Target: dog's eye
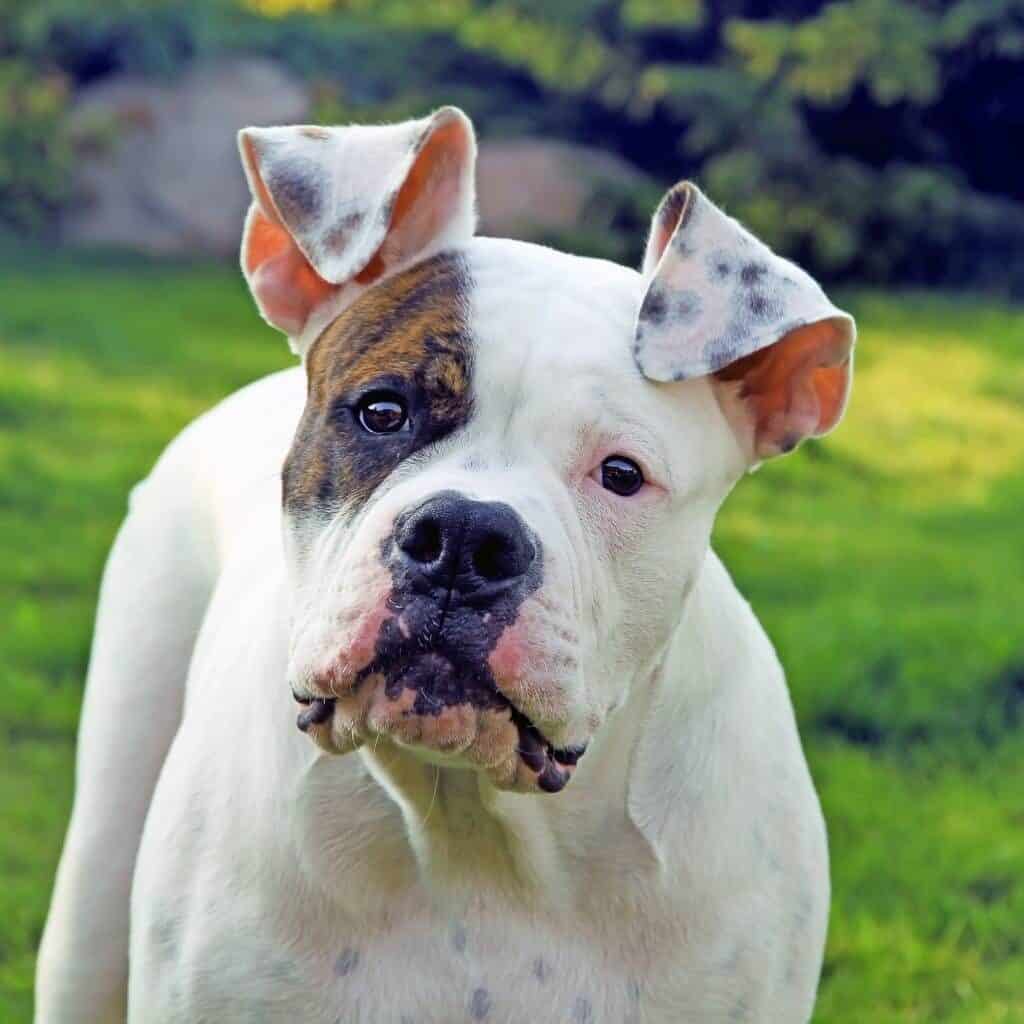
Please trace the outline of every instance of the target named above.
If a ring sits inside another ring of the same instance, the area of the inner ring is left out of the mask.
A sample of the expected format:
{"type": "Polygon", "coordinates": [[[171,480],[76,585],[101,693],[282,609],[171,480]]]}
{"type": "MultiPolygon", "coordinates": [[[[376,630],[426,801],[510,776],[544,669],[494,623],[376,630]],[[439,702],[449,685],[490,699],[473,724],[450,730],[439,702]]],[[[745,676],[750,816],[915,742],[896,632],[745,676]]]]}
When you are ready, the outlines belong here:
{"type": "Polygon", "coordinates": [[[644,483],[644,477],[641,469],[633,460],[619,455],[613,455],[604,459],[601,465],[601,483],[604,488],[621,496],[631,496],[641,489],[644,483]]]}
{"type": "Polygon", "coordinates": [[[389,391],[376,391],[363,397],[357,405],[357,416],[360,424],[367,432],[375,434],[389,434],[398,432],[408,428],[409,420],[405,401],[399,394],[389,391]]]}

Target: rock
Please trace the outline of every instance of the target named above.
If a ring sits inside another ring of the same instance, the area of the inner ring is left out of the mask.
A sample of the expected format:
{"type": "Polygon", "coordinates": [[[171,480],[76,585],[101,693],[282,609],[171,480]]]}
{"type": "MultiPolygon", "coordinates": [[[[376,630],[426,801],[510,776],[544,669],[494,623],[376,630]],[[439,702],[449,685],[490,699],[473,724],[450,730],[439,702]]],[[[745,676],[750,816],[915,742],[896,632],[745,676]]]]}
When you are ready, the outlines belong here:
{"type": "MultiPolygon", "coordinates": [[[[651,188],[650,179],[622,158],[592,148],[535,138],[523,138],[485,142],[480,145],[478,165],[478,188],[481,234],[533,238],[584,227],[599,229],[608,225],[600,223],[584,223],[585,215],[592,211],[598,198],[637,192],[651,188]]],[[[604,207],[599,219],[609,220],[614,202],[596,204],[604,207]]]]}
{"type": "Polygon", "coordinates": [[[239,127],[301,122],[309,119],[310,99],[304,87],[271,62],[263,59],[240,59],[193,67],[168,84],[119,74],[81,91],[71,115],[72,132],[85,139],[109,138],[109,144],[86,145],[76,176],[76,191],[80,198],[62,223],[62,236],[71,243],[113,243],[152,252],[229,255],[237,252],[249,193],[240,166],[235,137],[239,127]]]}
{"type": "MultiPolygon", "coordinates": [[[[70,243],[117,244],[155,253],[233,256],[237,251],[249,196],[240,165],[234,136],[241,126],[299,123],[309,120],[311,101],[306,88],[269,60],[254,58],[194,66],[169,83],[117,74],[81,91],[71,114],[72,133],[82,140],[82,158],[75,174],[77,200],[62,222],[62,237],[70,243]]],[[[482,233],[535,239],[582,227],[602,233],[615,217],[616,197],[649,186],[649,180],[626,161],[593,148],[534,138],[484,141],[479,148],[478,187],[482,233]]]]}

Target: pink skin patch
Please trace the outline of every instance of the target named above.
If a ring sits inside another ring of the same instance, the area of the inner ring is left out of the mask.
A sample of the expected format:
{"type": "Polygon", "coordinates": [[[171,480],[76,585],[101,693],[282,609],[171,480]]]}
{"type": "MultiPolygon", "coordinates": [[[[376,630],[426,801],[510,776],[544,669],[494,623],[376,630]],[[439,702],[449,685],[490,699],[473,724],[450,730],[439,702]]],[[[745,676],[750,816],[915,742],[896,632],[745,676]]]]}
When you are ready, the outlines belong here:
{"type": "Polygon", "coordinates": [[[488,659],[488,663],[498,688],[504,691],[514,688],[521,676],[528,652],[524,628],[517,622],[507,627],[502,633],[488,659]]]}
{"type": "Polygon", "coordinates": [[[356,593],[339,607],[334,619],[334,629],[329,626],[315,639],[318,656],[307,672],[299,672],[299,678],[306,681],[299,689],[308,689],[335,697],[343,696],[355,685],[358,675],[371,664],[375,656],[377,642],[382,624],[394,614],[388,605],[392,585],[390,575],[376,562],[370,572],[362,571],[356,593]]]}
{"type": "Polygon", "coordinates": [[[329,664],[312,675],[311,682],[315,689],[334,696],[341,696],[355,685],[360,672],[372,663],[374,657],[376,642],[382,623],[393,615],[382,598],[360,619],[353,639],[350,643],[340,642],[341,650],[329,664]]]}
{"type": "Polygon", "coordinates": [[[520,609],[517,618],[503,630],[488,658],[488,665],[496,688],[516,707],[543,729],[558,731],[566,720],[568,709],[564,690],[559,682],[563,674],[573,674],[577,663],[562,648],[568,646],[575,651],[576,637],[553,625],[554,617],[551,610],[532,597],[520,609]]]}
{"type": "Polygon", "coordinates": [[[369,665],[374,658],[377,641],[382,623],[393,614],[387,606],[386,597],[380,599],[363,618],[359,625],[355,636],[348,650],[347,662],[350,673],[356,674],[369,665]]]}

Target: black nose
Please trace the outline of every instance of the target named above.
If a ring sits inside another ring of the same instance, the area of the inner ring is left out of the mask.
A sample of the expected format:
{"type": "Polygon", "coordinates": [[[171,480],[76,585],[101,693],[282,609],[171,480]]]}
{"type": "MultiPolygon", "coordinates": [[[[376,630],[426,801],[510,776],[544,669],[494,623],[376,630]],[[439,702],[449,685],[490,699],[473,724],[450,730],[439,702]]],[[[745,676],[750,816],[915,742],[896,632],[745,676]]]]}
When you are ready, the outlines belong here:
{"type": "Polygon", "coordinates": [[[502,590],[525,575],[536,558],[536,548],[518,514],[505,503],[474,501],[452,490],[436,495],[399,517],[395,529],[395,540],[405,564],[415,577],[431,586],[442,586],[465,593],[483,590],[502,590]]]}

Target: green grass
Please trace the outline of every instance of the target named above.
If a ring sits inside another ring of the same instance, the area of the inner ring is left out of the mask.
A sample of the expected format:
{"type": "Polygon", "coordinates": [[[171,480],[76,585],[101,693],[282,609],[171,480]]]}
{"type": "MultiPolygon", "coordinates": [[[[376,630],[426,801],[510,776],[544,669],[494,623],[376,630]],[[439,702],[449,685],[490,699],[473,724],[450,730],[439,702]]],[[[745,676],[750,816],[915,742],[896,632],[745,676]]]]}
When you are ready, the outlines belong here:
{"type": "MultiPolygon", "coordinates": [[[[1024,1022],[1024,528],[1024,316],[985,301],[921,295],[856,294],[848,297],[861,325],[857,386],[849,417],[837,433],[743,482],[721,516],[716,543],[781,650],[830,827],[835,890],[829,946],[817,1022],[1024,1022]]],[[[30,1017],[33,963],[70,802],[75,732],[99,571],[131,487],[178,428],[230,390],[289,361],[284,345],[260,324],[232,268],[167,266],[108,256],[55,260],[25,253],[0,262],[0,945],[0,1021],[24,1021],[30,1017]]]]}

